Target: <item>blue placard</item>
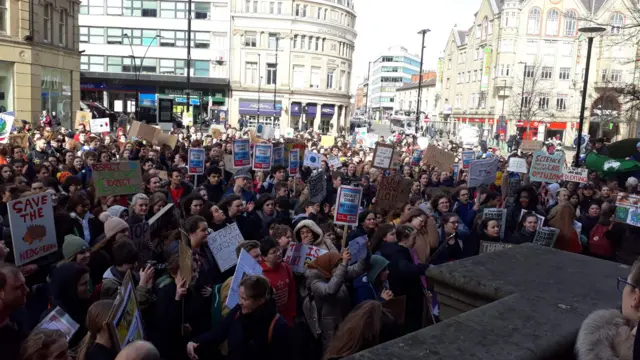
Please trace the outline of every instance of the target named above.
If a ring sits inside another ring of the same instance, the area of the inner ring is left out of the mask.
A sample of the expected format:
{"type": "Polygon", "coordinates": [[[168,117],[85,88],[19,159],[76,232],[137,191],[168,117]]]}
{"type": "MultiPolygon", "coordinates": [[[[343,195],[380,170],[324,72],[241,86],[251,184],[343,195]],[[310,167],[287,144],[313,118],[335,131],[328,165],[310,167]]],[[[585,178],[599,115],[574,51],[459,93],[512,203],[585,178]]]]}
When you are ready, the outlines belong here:
{"type": "Polygon", "coordinates": [[[205,169],[205,161],[206,157],[204,149],[194,148],[190,148],[188,152],[188,164],[189,174],[203,174],[205,169]]]}
{"type": "Polygon", "coordinates": [[[360,206],[360,201],[362,193],[362,188],[347,186],[341,186],[338,191],[337,200],[338,205],[335,214],[335,224],[350,225],[357,225],[358,221],[358,214],[360,206]]]}
{"type": "Polygon", "coordinates": [[[273,147],[273,164],[276,165],[283,165],[285,164],[284,153],[284,146],[273,147]]]}
{"type": "Polygon", "coordinates": [[[250,152],[250,140],[248,139],[233,140],[232,150],[233,156],[233,168],[239,168],[246,167],[251,165],[250,152]]]}
{"type": "Polygon", "coordinates": [[[271,168],[272,160],[272,154],[273,144],[254,144],[254,153],[253,170],[267,170],[271,168]]]}

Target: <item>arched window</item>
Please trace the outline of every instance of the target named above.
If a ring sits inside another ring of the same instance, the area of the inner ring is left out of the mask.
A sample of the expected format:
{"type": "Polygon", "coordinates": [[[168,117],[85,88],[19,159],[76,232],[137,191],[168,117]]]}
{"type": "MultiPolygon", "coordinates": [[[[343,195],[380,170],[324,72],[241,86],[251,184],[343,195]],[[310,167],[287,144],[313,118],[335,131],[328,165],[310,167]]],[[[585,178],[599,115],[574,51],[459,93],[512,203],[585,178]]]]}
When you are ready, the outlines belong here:
{"type": "Polygon", "coordinates": [[[545,34],[549,36],[557,36],[559,32],[559,13],[556,9],[552,9],[548,11],[546,21],[546,29],[545,34]]]}
{"type": "Polygon", "coordinates": [[[486,17],[483,19],[481,33],[482,40],[486,40],[487,39],[488,29],[488,20],[486,17]]]}
{"type": "Polygon", "coordinates": [[[570,10],[565,14],[564,27],[564,35],[569,37],[573,37],[576,35],[577,25],[577,14],[574,10],[570,10]]]}
{"type": "Polygon", "coordinates": [[[618,13],[615,13],[611,15],[610,22],[611,30],[611,34],[618,34],[622,33],[622,28],[624,24],[624,18],[622,14],[618,13]]]}
{"type": "Polygon", "coordinates": [[[538,8],[534,8],[530,10],[528,18],[527,30],[527,34],[539,34],[540,30],[541,18],[541,14],[539,9],[538,8]]]}

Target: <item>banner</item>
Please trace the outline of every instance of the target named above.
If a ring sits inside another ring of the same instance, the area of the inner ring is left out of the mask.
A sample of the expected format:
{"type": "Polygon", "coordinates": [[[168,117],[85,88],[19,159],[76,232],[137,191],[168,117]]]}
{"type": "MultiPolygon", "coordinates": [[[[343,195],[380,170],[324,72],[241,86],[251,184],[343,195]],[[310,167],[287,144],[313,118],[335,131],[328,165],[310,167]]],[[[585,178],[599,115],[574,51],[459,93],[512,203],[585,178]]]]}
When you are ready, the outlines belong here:
{"type": "Polygon", "coordinates": [[[346,225],[350,225],[354,226],[358,224],[358,217],[362,193],[362,188],[349,186],[342,186],[338,189],[335,214],[334,224],[346,225]]]}
{"type": "MultiPolygon", "coordinates": [[[[248,275],[264,275],[261,266],[242,248],[240,254],[237,260],[237,264],[231,283],[229,292],[225,306],[229,309],[235,308],[239,301],[239,290],[242,279],[248,275]]],[[[234,255],[235,257],[235,250],[234,255]]]]}
{"type": "Polygon", "coordinates": [[[288,171],[290,176],[294,176],[298,174],[300,166],[300,150],[298,149],[291,149],[289,153],[289,162],[288,171]]]}
{"type": "Polygon", "coordinates": [[[488,46],[483,49],[484,54],[483,63],[483,68],[481,80],[481,90],[487,90],[489,87],[489,82],[492,58],[492,48],[488,46]]]}
{"type": "Polygon", "coordinates": [[[588,183],[588,169],[584,168],[565,167],[563,173],[563,180],[568,181],[582,183],[588,183]]]}
{"type": "Polygon", "coordinates": [[[306,152],[305,151],[303,166],[307,166],[313,168],[320,168],[321,164],[321,157],[319,154],[310,151],[306,152]]]}
{"type": "Polygon", "coordinates": [[[96,196],[110,196],[135,194],[141,192],[142,181],[141,176],[140,161],[125,161],[123,162],[95,163],[91,166],[93,173],[93,178],[96,192],[96,196]]]}
{"type": "Polygon", "coordinates": [[[471,188],[481,186],[481,185],[494,183],[496,179],[496,175],[498,167],[499,159],[497,158],[488,158],[490,159],[475,160],[471,162],[469,167],[468,182],[468,187],[471,188]]]}
{"type": "Polygon", "coordinates": [[[233,166],[235,168],[241,168],[251,166],[250,149],[250,140],[246,139],[240,139],[232,141],[233,166]]]}
{"type": "Polygon", "coordinates": [[[480,241],[480,253],[489,253],[498,251],[515,246],[515,244],[487,241],[480,241]]]}
{"type": "Polygon", "coordinates": [[[471,161],[475,160],[475,158],[476,156],[474,151],[463,151],[462,154],[462,159],[463,169],[468,169],[471,162],[471,161]]]}
{"type": "Polygon", "coordinates": [[[500,227],[500,238],[504,240],[504,235],[506,226],[507,214],[507,209],[493,208],[488,208],[483,211],[483,215],[482,219],[490,219],[497,220],[498,224],[500,227]]]}
{"type": "Polygon", "coordinates": [[[632,195],[625,193],[618,193],[616,200],[616,206],[615,219],[616,221],[639,227],[640,225],[640,196],[636,195],[632,195]]]}
{"type": "Polygon", "coordinates": [[[208,235],[207,240],[208,245],[211,250],[221,272],[223,272],[236,265],[237,259],[235,250],[237,245],[244,240],[236,223],[233,223],[225,227],[208,235]]]}
{"type": "Polygon", "coordinates": [[[559,233],[558,229],[550,227],[543,227],[538,229],[532,243],[535,244],[547,247],[553,247],[559,233]]]}
{"type": "Polygon", "coordinates": [[[273,165],[279,165],[283,166],[285,165],[284,152],[284,147],[285,146],[281,145],[273,148],[273,165]]]}
{"type": "Polygon", "coordinates": [[[399,198],[403,181],[403,179],[399,177],[384,176],[378,180],[377,185],[376,199],[375,206],[378,209],[390,209],[397,203],[402,202],[399,198]]]}
{"type": "Polygon", "coordinates": [[[315,246],[299,243],[292,242],[288,245],[288,249],[283,261],[289,265],[294,273],[304,273],[307,265],[312,262],[320,256],[328,252],[328,251],[315,246]]]}
{"type": "Polygon", "coordinates": [[[416,149],[412,154],[410,166],[420,166],[420,162],[421,162],[424,151],[425,150],[420,150],[416,149]]]}
{"type": "Polygon", "coordinates": [[[253,170],[268,170],[271,168],[272,160],[272,156],[273,144],[255,144],[253,151],[253,170]]]}
{"type": "Polygon", "coordinates": [[[543,145],[544,144],[540,141],[530,140],[522,140],[521,144],[519,148],[522,152],[534,152],[539,150],[542,149],[543,145]]]}
{"type": "Polygon", "coordinates": [[[511,172],[524,173],[528,173],[526,161],[527,160],[523,158],[511,157],[508,164],[507,171],[511,172]]]}
{"type": "Polygon", "coordinates": [[[599,172],[606,176],[606,175],[624,172],[636,171],[640,170],[640,162],[632,160],[614,159],[603,155],[599,155],[594,152],[589,152],[586,157],[584,163],[587,169],[599,172]]]}
{"type": "Polygon", "coordinates": [[[188,153],[188,174],[204,174],[205,168],[205,161],[206,159],[205,150],[201,148],[189,148],[188,153]]]}
{"type": "Polygon", "coordinates": [[[58,247],[55,228],[53,209],[49,193],[42,193],[11,201],[8,205],[8,214],[15,261],[15,265],[20,266],[44,256],[57,251],[58,247]]]}
{"type": "Polygon", "coordinates": [[[437,167],[441,171],[450,171],[455,161],[455,154],[452,153],[438,147],[430,144],[427,148],[426,152],[423,155],[423,160],[427,165],[431,165],[437,167]]]}
{"type": "Polygon", "coordinates": [[[376,143],[374,153],[372,164],[373,167],[384,171],[384,170],[390,169],[394,151],[394,146],[380,143],[376,143]]]}
{"type": "Polygon", "coordinates": [[[326,196],[327,192],[326,188],[327,184],[326,177],[324,171],[320,170],[313,173],[309,178],[307,182],[309,189],[309,198],[311,202],[317,203],[321,203],[326,196]]]}
{"type": "Polygon", "coordinates": [[[108,118],[99,118],[93,119],[94,118],[90,119],[90,128],[91,132],[98,133],[110,132],[110,119],[108,118]]]}
{"type": "Polygon", "coordinates": [[[564,154],[560,152],[550,155],[543,151],[539,150],[533,153],[533,159],[529,173],[532,183],[536,181],[550,183],[558,183],[563,179],[564,154]]]}

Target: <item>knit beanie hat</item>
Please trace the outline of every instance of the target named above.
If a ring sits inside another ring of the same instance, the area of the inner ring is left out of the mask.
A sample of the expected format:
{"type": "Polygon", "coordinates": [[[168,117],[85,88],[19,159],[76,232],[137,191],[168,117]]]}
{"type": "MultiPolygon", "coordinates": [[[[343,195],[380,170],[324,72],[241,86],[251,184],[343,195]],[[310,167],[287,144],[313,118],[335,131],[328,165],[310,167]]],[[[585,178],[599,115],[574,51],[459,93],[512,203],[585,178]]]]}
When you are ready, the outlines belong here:
{"type": "Polygon", "coordinates": [[[111,217],[105,222],[104,229],[105,238],[108,239],[112,238],[117,233],[126,229],[129,229],[129,225],[123,220],[117,217],[111,217]]]}
{"type": "Polygon", "coordinates": [[[71,234],[65,236],[62,248],[62,252],[65,259],[69,260],[73,258],[77,254],[84,250],[88,250],[90,249],[87,243],[83,239],[78,236],[71,234]]]}
{"type": "Polygon", "coordinates": [[[107,209],[107,211],[111,216],[115,217],[120,218],[122,214],[124,211],[128,211],[125,207],[118,205],[113,205],[107,209]]]}
{"type": "Polygon", "coordinates": [[[378,255],[372,255],[370,259],[370,268],[367,274],[367,278],[369,283],[373,283],[376,279],[380,273],[390,262],[383,257],[378,255]]]}

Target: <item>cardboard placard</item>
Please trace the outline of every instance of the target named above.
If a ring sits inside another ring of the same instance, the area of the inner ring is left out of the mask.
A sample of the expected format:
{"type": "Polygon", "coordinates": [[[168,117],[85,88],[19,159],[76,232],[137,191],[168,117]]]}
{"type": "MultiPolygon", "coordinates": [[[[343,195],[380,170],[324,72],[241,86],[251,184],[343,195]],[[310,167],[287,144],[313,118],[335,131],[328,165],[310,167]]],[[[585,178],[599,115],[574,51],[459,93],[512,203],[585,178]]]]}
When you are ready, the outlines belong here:
{"type": "Polygon", "coordinates": [[[122,161],[124,162],[94,163],[92,167],[94,183],[96,192],[96,196],[107,196],[135,194],[142,191],[142,183],[140,164],[138,161],[122,161]]]}
{"type": "Polygon", "coordinates": [[[394,151],[394,146],[377,142],[375,145],[374,156],[373,155],[372,167],[382,170],[386,170],[390,168],[392,163],[394,151]]]}
{"type": "Polygon", "coordinates": [[[588,183],[588,170],[589,169],[585,168],[565,167],[563,173],[563,180],[568,181],[582,183],[588,183]]]}
{"type": "Polygon", "coordinates": [[[362,188],[349,186],[340,186],[338,190],[337,197],[334,224],[346,225],[350,225],[354,226],[358,224],[358,218],[362,193],[362,188]]]}
{"type": "Polygon", "coordinates": [[[435,166],[441,171],[450,171],[451,168],[455,161],[455,154],[452,153],[438,147],[430,144],[424,154],[422,160],[428,165],[435,166]]]}
{"type": "Polygon", "coordinates": [[[334,145],[335,143],[335,137],[333,136],[326,135],[322,135],[320,145],[323,147],[330,147],[334,145]]]}
{"type": "Polygon", "coordinates": [[[400,202],[399,197],[401,189],[403,183],[403,179],[399,177],[384,176],[378,180],[377,187],[375,207],[378,209],[391,209],[395,204],[400,202]]]}
{"type": "Polygon", "coordinates": [[[22,133],[18,134],[13,134],[9,135],[9,141],[8,139],[9,144],[13,146],[17,146],[25,148],[29,148],[29,135],[26,133],[22,133]]]}
{"type": "Polygon", "coordinates": [[[138,121],[133,121],[129,129],[127,136],[130,139],[136,138],[137,139],[142,139],[147,141],[153,143],[159,133],[163,133],[160,129],[138,121]]]}
{"type": "Polygon", "coordinates": [[[480,241],[480,253],[489,253],[498,251],[515,246],[515,244],[487,241],[480,241]]]}
{"type": "Polygon", "coordinates": [[[534,152],[540,150],[543,146],[543,142],[539,141],[531,140],[523,140],[519,148],[522,152],[534,152]]]}
{"type": "Polygon", "coordinates": [[[524,173],[528,173],[527,165],[526,163],[526,159],[514,157],[511,157],[508,164],[507,171],[512,172],[524,173]]]}
{"type": "Polygon", "coordinates": [[[326,185],[327,185],[326,176],[324,171],[320,170],[313,173],[309,178],[307,182],[309,189],[309,197],[310,201],[317,203],[321,203],[326,196],[327,192],[326,185]]]}
{"type": "Polygon", "coordinates": [[[492,219],[497,220],[500,227],[500,239],[504,239],[506,225],[507,215],[507,209],[493,208],[488,208],[483,211],[482,219],[492,219]]]}
{"type": "Polygon", "coordinates": [[[382,304],[383,308],[389,311],[393,316],[395,323],[400,325],[404,324],[405,320],[406,306],[406,298],[405,294],[400,296],[395,296],[391,299],[383,302],[382,304]]]}
{"type": "Polygon", "coordinates": [[[225,227],[208,235],[207,239],[207,243],[211,250],[221,272],[225,271],[236,265],[237,257],[235,251],[237,245],[244,240],[236,223],[233,223],[225,227]]]}
{"type": "Polygon", "coordinates": [[[8,203],[8,212],[14,255],[14,263],[18,266],[28,263],[58,250],[54,219],[53,208],[50,193],[42,193],[14,200],[8,203]]]}
{"type": "Polygon", "coordinates": [[[263,275],[262,267],[242,248],[240,254],[237,260],[237,265],[232,280],[228,296],[225,305],[227,308],[231,309],[237,305],[239,301],[239,294],[240,284],[243,278],[248,275],[263,275]]]}
{"type": "Polygon", "coordinates": [[[90,130],[90,121],[92,118],[92,114],[90,111],[86,111],[78,110],[75,115],[74,129],[78,129],[81,123],[82,124],[84,125],[86,130],[90,130]]]}
{"type": "Polygon", "coordinates": [[[144,340],[144,331],[141,316],[135,295],[135,287],[130,270],[125,276],[118,295],[108,318],[108,324],[112,342],[115,350],[119,351],[132,342],[138,340],[144,340]]]}
{"type": "Polygon", "coordinates": [[[307,265],[312,262],[320,256],[328,252],[328,251],[315,246],[293,242],[288,245],[288,249],[283,261],[288,264],[293,272],[303,274],[307,265]]]}
{"type": "Polygon", "coordinates": [[[172,149],[174,149],[176,145],[178,140],[177,136],[169,134],[170,133],[164,133],[161,129],[157,129],[160,130],[156,132],[155,135],[154,139],[151,141],[152,145],[159,146],[166,145],[170,147],[172,149]]]}
{"type": "Polygon", "coordinates": [[[564,153],[559,152],[552,155],[546,153],[546,152],[540,150],[533,153],[533,159],[529,173],[531,182],[536,181],[550,183],[559,183],[563,177],[564,157],[564,153]]]}
{"type": "Polygon", "coordinates": [[[160,226],[166,214],[172,214],[168,211],[175,205],[171,202],[168,203],[168,204],[164,206],[161,210],[148,220],[148,221],[150,228],[150,232],[154,232],[158,226],[160,226]]]}
{"type": "Polygon", "coordinates": [[[538,229],[532,243],[535,244],[547,247],[553,247],[557,238],[559,233],[559,229],[554,228],[550,227],[543,227],[538,229]]]}
{"type": "Polygon", "coordinates": [[[488,158],[490,159],[475,160],[470,163],[468,177],[468,188],[477,187],[486,184],[490,184],[495,182],[498,168],[499,160],[498,158],[488,158]]]}

